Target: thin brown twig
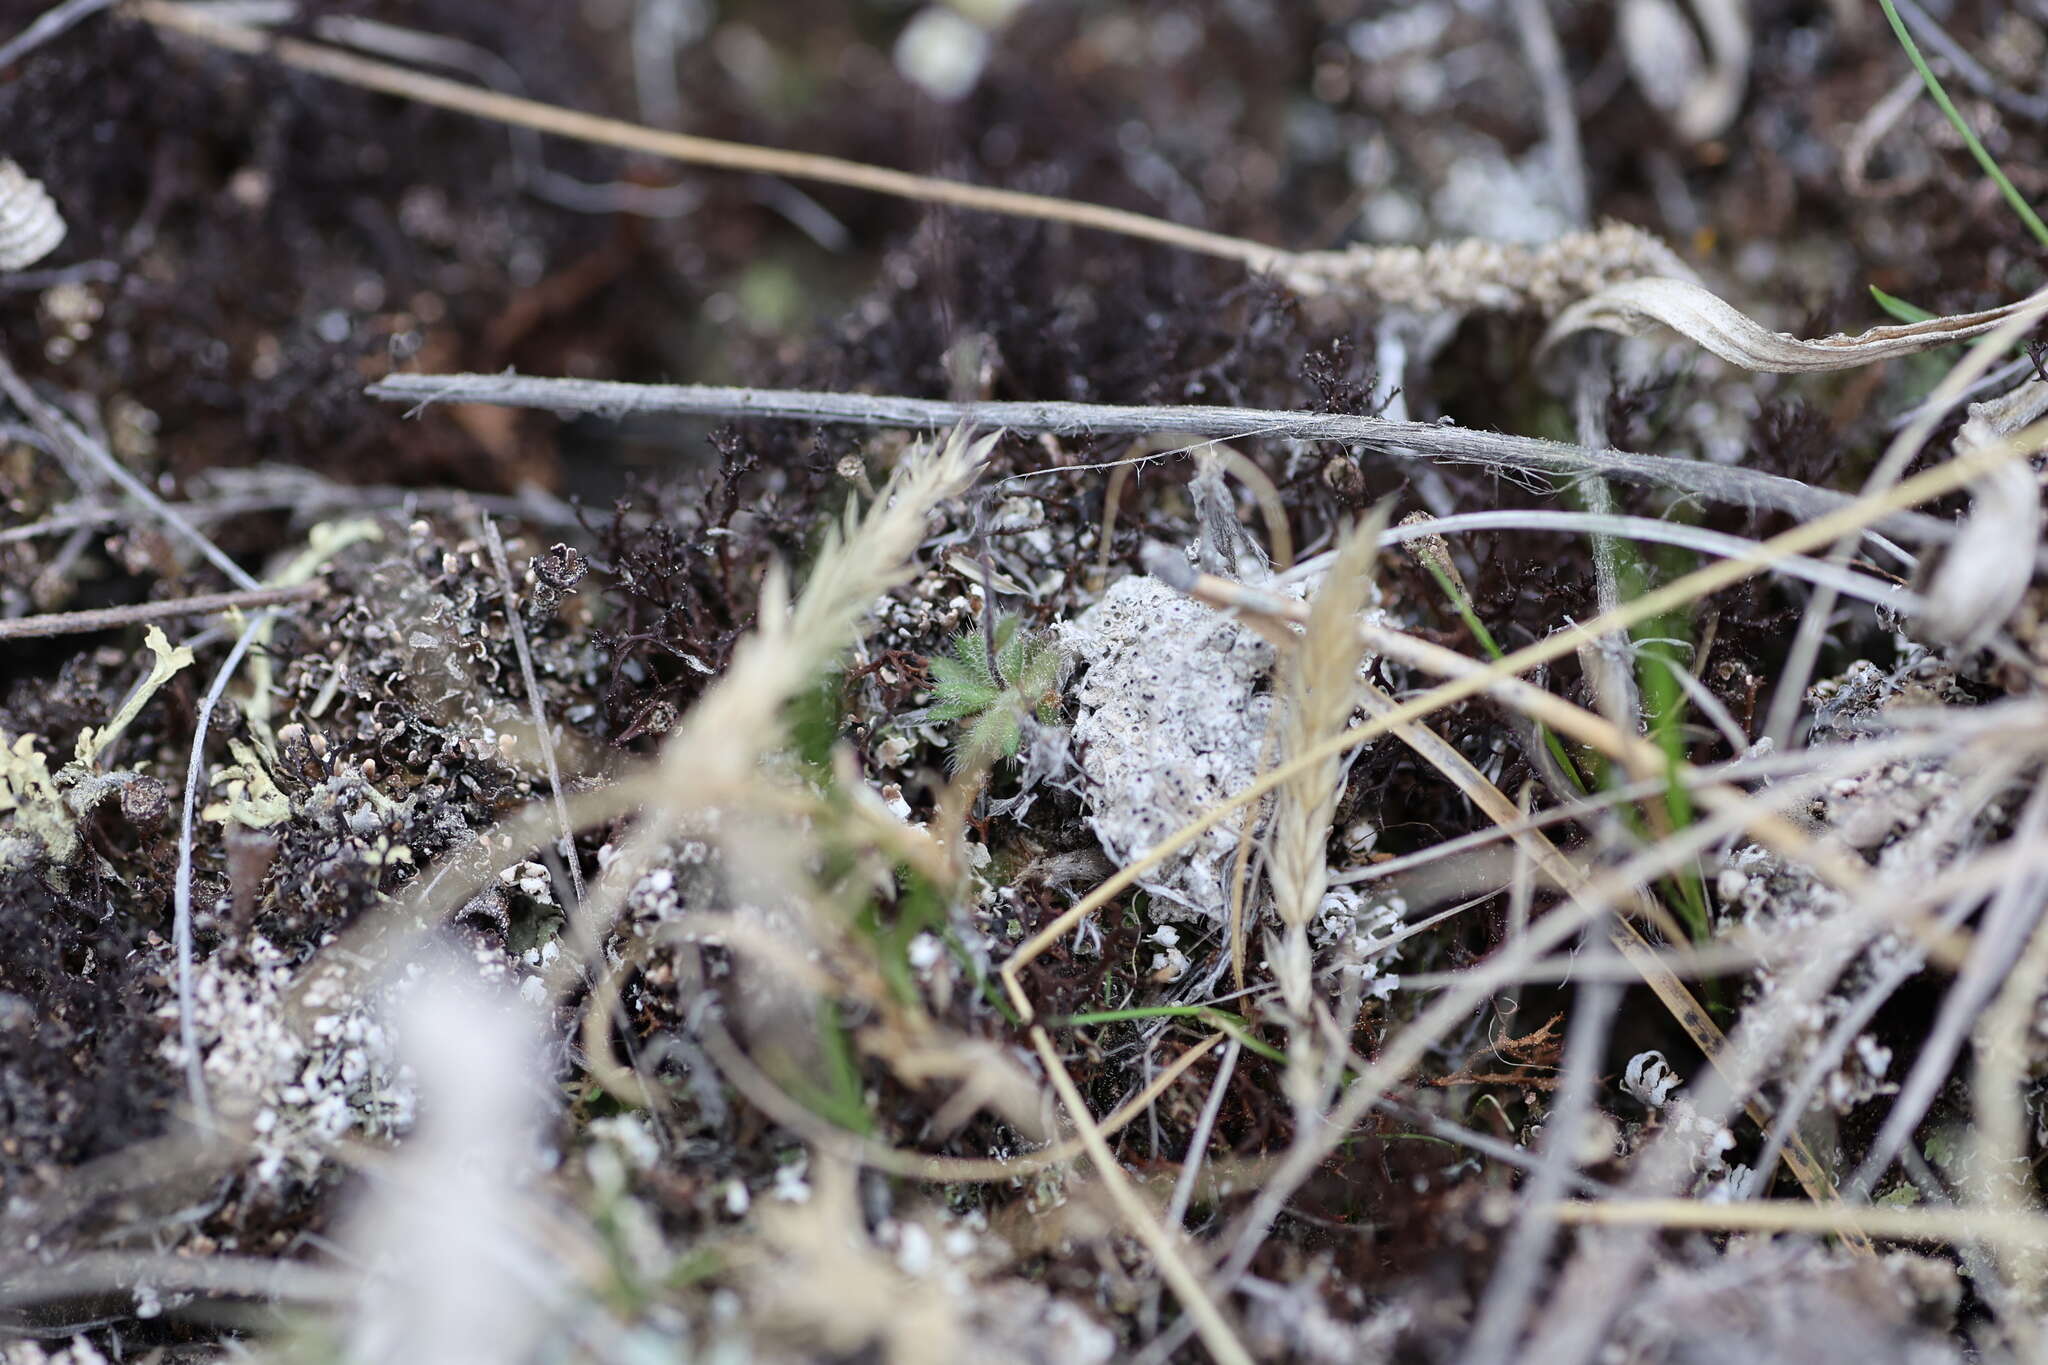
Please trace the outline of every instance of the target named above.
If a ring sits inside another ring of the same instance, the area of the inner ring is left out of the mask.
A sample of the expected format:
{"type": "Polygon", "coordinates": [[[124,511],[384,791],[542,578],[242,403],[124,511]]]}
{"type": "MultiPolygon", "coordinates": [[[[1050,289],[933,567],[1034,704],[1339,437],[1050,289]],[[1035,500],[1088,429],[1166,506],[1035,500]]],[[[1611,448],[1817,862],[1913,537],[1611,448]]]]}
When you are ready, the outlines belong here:
{"type": "Polygon", "coordinates": [[[1186,226],[1131,211],[913,174],[826,156],[751,145],[656,129],[501,93],[356,55],[330,46],[277,35],[201,13],[192,6],[161,0],[140,0],[128,11],[145,22],[239,54],[268,57],[282,64],[351,85],[537,132],[645,153],[683,163],[777,175],[849,187],[892,197],[1107,231],[1243,263],[1255,270],[1271,270],[1289,261],[1295,253],[1248,240],[1186,226]]]}
{"type": "Polygon", "coordinates": [[[311,582],[299,585],[196,595],[178,599],[114,607],[36,615],[0,621],[0,641],[82,634],[180,618],[238,610],[280,606],[315,600],[326,592],[325,583],[311,582]]]}

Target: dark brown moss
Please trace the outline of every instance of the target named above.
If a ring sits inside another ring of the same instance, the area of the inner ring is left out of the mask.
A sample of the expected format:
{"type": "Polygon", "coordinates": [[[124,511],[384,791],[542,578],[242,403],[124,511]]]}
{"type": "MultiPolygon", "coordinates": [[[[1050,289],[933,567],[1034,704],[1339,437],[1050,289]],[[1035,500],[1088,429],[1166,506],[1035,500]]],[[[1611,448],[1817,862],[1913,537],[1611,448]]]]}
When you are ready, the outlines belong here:
{"type": "Polygon", "coordinates": [[[0,872],[0,1181],[9,1192],[31,1193],[36,1186],[23,1184],[33,1170],[61,1171],[162,1131],[174,1089],[174,1073],[158,1053],[164,1027],[152,1014],[164,996],[150,907],[138,904],[129,887],[90,874],[73,877],[69,889],[60,889],[42,872],[16,866],[0,872]]]}

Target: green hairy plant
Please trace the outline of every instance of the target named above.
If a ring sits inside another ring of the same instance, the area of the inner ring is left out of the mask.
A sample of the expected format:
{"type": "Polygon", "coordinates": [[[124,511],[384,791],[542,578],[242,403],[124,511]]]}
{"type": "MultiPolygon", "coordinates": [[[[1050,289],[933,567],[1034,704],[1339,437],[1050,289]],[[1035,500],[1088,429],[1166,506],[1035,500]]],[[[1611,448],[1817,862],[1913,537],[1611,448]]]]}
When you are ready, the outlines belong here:
{"type": "Polygon", "coordinates": [[[1005,615],[994,628],[995,653],[992,667],[987,636],[980,629],[968,630],[954,640],[949,654],[935,657],[928,664],[936,701],[928,714],[931,719],[962,722],[952,751],[955,768],[987,764],[1017,755],[1022,737],[1020,718],[1029,713],[1045,724],[1055,723],[1059,716],[1061,656],[1057,646],[1043,633],[1024,630],[1017,615],[1005,615]]]}

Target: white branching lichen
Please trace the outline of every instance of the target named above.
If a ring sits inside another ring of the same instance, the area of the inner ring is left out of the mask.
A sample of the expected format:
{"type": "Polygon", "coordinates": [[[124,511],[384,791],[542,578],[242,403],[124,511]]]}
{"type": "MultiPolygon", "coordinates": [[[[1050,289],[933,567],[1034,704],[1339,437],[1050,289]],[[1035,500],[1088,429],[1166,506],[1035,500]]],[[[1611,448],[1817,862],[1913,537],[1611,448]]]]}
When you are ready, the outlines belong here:
{"type": "MultiPolygon", "coordinates": [[[[249,965],[238,967],[213,957],[199,966],[193,996],[195,1023],[209,1089],[222,1113],[247,1119],[253,1132],[251,1178],[257,1187],[278,1192],[314,1179],[332,1142],[349,1133],[386,1138],[408,1131],[415,1115],[416,1093],[404,1073],[377,1001],[317,980],[306,993],[311,1025],[303,1030],[293,1025],[290,1003],[296,977],[289,958],[260,935],[250,935],[243,950],[249,965]]],[[[186,1060],[178,1032],[173,1029],[161,1049],[171,1066],[182,1068],[186,1060]]],[[[165,1019],[176,1018],[174,1001],[159,1011],[165,1019]]]]}
{"type": "Polygon", "coordinates": [[[1360,980],[1363,996],[1386,1001],[1400,986],[1400,976],[1386,968],[1401,958],[1399,943],[1408,910],[1406,900],[1396,892],[1371,899],[1350,886],[1337,886],[1325,892],[1317,916],[1308,927],[1308,938],[1318,950],[1333,950],[1332,957],[1339,971],[1360,980]]]}
{"type": "Polygon", "coordinates": [[[66,863],[77,844],[79,821],[123,780],[123,774],[100,772],[99,761],[160,688],[194,660],[190,648],[171,646],[161,627],[151,625],[144,638],[152,657],[150,668],[103,727],[83,726],[76,740],[73,759],[53,773],[35,735],[10,736],[0,728],[0,817],[11,817],[14,835],[0,835],[0,867],[32,860],[39,849],[55,867],[66,863]]]}

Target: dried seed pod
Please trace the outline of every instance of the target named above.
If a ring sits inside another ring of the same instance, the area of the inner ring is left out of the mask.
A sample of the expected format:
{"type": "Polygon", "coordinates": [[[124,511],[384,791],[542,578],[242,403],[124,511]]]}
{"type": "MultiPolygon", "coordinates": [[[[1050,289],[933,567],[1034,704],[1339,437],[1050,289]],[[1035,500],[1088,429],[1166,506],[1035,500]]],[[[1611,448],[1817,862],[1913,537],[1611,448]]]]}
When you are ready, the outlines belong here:
{"type": "Polygon", "coordinates": [[[0,272],[23,270],[49,254],[62,240],[67,230],[60,212],[41,183],[29,177],[12,159],[0,159],[0,272]]]}

